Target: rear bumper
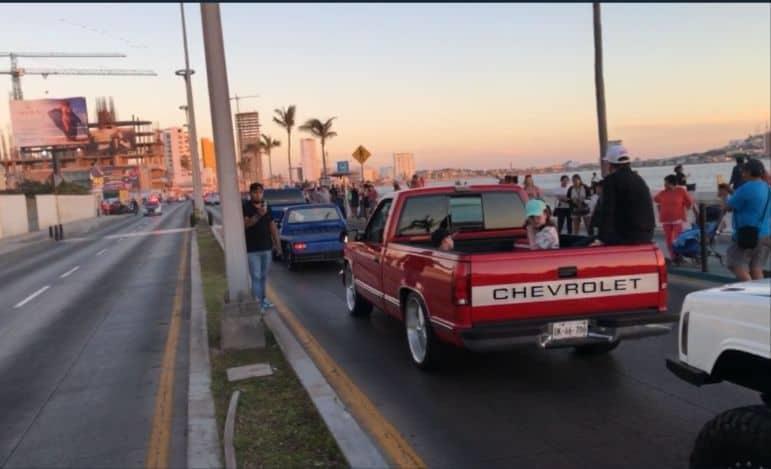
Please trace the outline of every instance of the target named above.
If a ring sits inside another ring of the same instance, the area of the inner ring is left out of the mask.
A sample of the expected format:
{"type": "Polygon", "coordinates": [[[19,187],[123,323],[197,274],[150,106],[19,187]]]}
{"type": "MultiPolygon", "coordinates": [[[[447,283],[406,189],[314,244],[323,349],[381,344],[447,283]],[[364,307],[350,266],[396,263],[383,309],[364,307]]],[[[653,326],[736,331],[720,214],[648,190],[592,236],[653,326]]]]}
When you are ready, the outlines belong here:
{"type": "Polygon", "coordinates": [[[466,348],[479,351],[509,348],[520,345],[537,343],[541,348],[554,348],[603,343],[665,335],[671,331],[671,324],[679,321],[679,315],[671,313],[662,313],[657,310],[643,310],[614,314],[541,318],[501,323],[481,324],[457,332],[466,348]],[[549,324],[556,322],[582,320],[589,320],[589,328],[587,337],[578,339],[554,340],[549,330],[549,324]]]}
{"type": "Polygon", "coordinates": [[[313,253],[305,254],[300,254],[293,252],[294,258],[295,263],[304,263],[317,262],[332,261],[341,260],[343,257],[343,251],[332,251],[330,252],[313,253]]]}
{"type": "Polygon", "coordinates": [[[720,382],[720,380],[713,377],[709,374],[705,372],[676,359],[668,358],[666,361],[666,366],[674,375],[689,383],[698,386],[720,382]]]}

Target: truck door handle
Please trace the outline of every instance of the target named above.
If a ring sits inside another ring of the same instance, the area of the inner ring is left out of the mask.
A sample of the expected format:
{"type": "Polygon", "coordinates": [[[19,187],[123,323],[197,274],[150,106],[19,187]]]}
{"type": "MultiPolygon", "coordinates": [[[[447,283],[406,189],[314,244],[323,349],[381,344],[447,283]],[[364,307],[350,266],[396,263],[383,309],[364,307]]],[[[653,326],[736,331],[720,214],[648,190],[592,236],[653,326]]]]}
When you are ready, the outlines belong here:
{"type": "Polygon", "coordinates": [[[558,277],[561,278],[572,278],[577,277],[578,272],[577,271],[577,267],[573,266],[565,266],[567,267],[562,267],[558,268],[558,277]]]}

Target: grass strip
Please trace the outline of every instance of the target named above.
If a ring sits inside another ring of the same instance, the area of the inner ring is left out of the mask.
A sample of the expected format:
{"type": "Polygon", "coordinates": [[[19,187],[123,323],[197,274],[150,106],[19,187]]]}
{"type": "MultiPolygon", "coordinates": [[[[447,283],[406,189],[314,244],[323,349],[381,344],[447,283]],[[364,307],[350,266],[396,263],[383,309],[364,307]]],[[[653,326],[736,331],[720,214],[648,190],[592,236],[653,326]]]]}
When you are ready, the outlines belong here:
{"type": "Polygon", "coordinates": [[[247,468],[302,467],[348,467],[344,457],[304,389],[287,362],[271,333],[267,331],[267,341],[265,350],[251,350],[222,352],[220,348],[220,320],[224,294],[227,288],[224,257],[222,250],[208,227],[198,226],[197,231],[204,295],[208,317],[207,321],[212,369],[212,389],[219,429],[223,429],[229,397],[236,388],[241,391],[236,421],[234,442],[239,467],[247,468]],[[227,382],[226,369],[255,363],[270,363],[274,370],[274,375],[232,383],[227,382]]]}

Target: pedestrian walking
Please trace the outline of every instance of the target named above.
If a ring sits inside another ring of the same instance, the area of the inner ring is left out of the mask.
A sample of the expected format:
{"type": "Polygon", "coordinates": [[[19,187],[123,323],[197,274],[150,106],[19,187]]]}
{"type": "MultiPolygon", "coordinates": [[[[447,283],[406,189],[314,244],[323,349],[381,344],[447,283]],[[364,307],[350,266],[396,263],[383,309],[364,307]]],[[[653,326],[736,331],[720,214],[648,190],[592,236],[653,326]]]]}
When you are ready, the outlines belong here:
{"type": "Polygon", "coordinates": [[[674,170],[676,181],[676,185],[678,186],[687,187],[687,178],[685,174],[684,173],[683,166],[679,164],[675,166],[674,170]]]}
{"type": "Polygon", "coordinates": [[[359,190],[356,186],[352,186],[350,192],[350,203],[351,213],[354,218],[359,218],[359,205],[360,197],[359,190]]]}
{"type": "Polygon", "coordinates": [[[590,183],[590,184],[593,188],[595,185],[599,180],[599,179],[596,172],[594,172],[593,171],[592,176],[590,183]]]}
{"type": "Polygon", "coordinates": [[[603,244],[614,245],[651,243],[653,238],[655,223],[653,204],[649,188],[641,176],[630,168],[631,159],[627,150],[622,145],[613,145],[608,149],[604,161],[608,164],[609,175],[603,179],[601,195],[596,210],[598,233],[598,243],[603,244]]]}
{"type": "Polygon", "coordinates": [[[374,210],[378,203],[379,195],[377,191],[371,183],[368,188],[367,194],[369,211],[367,216],[374,210]]]}
{"type": "Polygon", "coordinates": [[[243,204],[243,210],[247,256],[252,286],[252,292],[254,299],[260,303],[263,309],[274,307],[265,296],[268,272],[272,258],[272,250],[276,251],[277,255],[282,255],[277,229],[264,198],[264,186],[259,183],[252,183],[250,187],[250,199],[243,204]]]}
{"type": "Polygon", "coordinates": [[[659,218],[664,234],[666,246],[671,260],[677,261],[678,257],[675,253],[673,247],[673,242],[681,233],[683,229],[683,224],[687,222],[687,209],[694,209],[696,212],[693,200],[685,188],[678,184],[677,175],[668,175],[664,178],[665,188],[654,196],[654,201],[658,206],[659,218]]]}
{"type": "Polygon", "coordinates": [[[738,189],[744,182],[742,171],[744,164],[744,155],[736,155],[735,157],[736,165],[732,168],[732,172],[729,183],[731,187],[734,191],[738,189]]]}
{"type": "Polygon", "coordinates": [[[568,187],[570,183],[570,179],[566,174],[560,177],[560,186],[551,193],[551,196],[556,199],[556,207],[553,214],[557,217],[557,227],[558,233],[562,233],[563,229],[563,225],[567,227],[567,234],[572,234],[572,225],[570,199],[567,195],[568,187]]]}
{"type": "Polygon", "coordinates": [[[367,218],[369,210],[369,205],[370,201],[369,196],[369,187],[366,183],[362,186],[362,190],[360,200],[360,218],[367,218]]]}
{"type": "Polygon", "coordinates": [[[765,168],[762,162],[756,159],[749,159],[742,167],[742,173],[743,181],[733,195],[727,195],[725,191],[720,191],[724,201],[725,209],[733,212],[733,229],[732,242],[726,253],[726,264],[740,282],[752,279],[762,279],[764,275],[763,270],[767,267],[771,245],[771,188],[765,180],[765,168]]]}
{"type": "Polygon", "coordinates": [[[591,227],[590,226],[591,219],[590,218],[591,213],[588,203],[591,194],[588,187],[584,185],[579,174],[574,174],[572,178],[573,185],[567,190],[567,195],[571,208],[572,233],[578,235],[580,231],[581,221],[583,220],[587,233],[590,234],[591,227]]]}
{"type": "Polygon", "coordinates": [[[535,185],[532,175],[529,174],[525,176],[524,183],[524,189],[530,199],[542,199],[543,195],[541,189],[535,185]]]}

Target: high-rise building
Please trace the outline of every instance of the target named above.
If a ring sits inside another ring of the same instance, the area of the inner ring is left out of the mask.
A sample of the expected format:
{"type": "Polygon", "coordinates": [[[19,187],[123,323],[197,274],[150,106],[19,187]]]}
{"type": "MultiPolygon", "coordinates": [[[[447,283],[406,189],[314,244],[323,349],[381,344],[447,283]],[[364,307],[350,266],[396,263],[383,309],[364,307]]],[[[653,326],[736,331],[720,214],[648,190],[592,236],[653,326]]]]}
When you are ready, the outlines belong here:
{"type": "Polygon", "coordinates": [[[397,179],[408,180],[415,174],[415,164],[414,155],[411,153],[394,153],[394,159],[395,175],[397,179]]]}
{"type": "Polygon", "coordinates": [[[249,158],[249,174],[243,174],[244,178],[251,182],[263,182],[263,176],[261,154],[259,150],[260,136],[260,131],[259,116],[257,112],[236,113],[236,127],[239,160],[245,157],[249,158]]]}
{"type": "Polygon", "coordinates": [[[200,140],[202,151],[202,160],[204,168],[209,168],[216,171],[216,157],[213,140],[209,138],[201,138],[200,140]]]}
{"type": "Polygon", "coordinates": [[[161,137],[163,145],[164,164],[166,168],[168,180],[175,187],[189,186],[192,187],[192,164],[188,132],[180,127],[174,127],[161,130],[161,137]]]}
{"type": "Polygon", "coordinates": [[[316,140],[311,138],[304,138],[300,140],[301,158],[301,165],[304,179],[307,180],[316,181],[320,179],[322,163],[319,154],[316,140]]]}

